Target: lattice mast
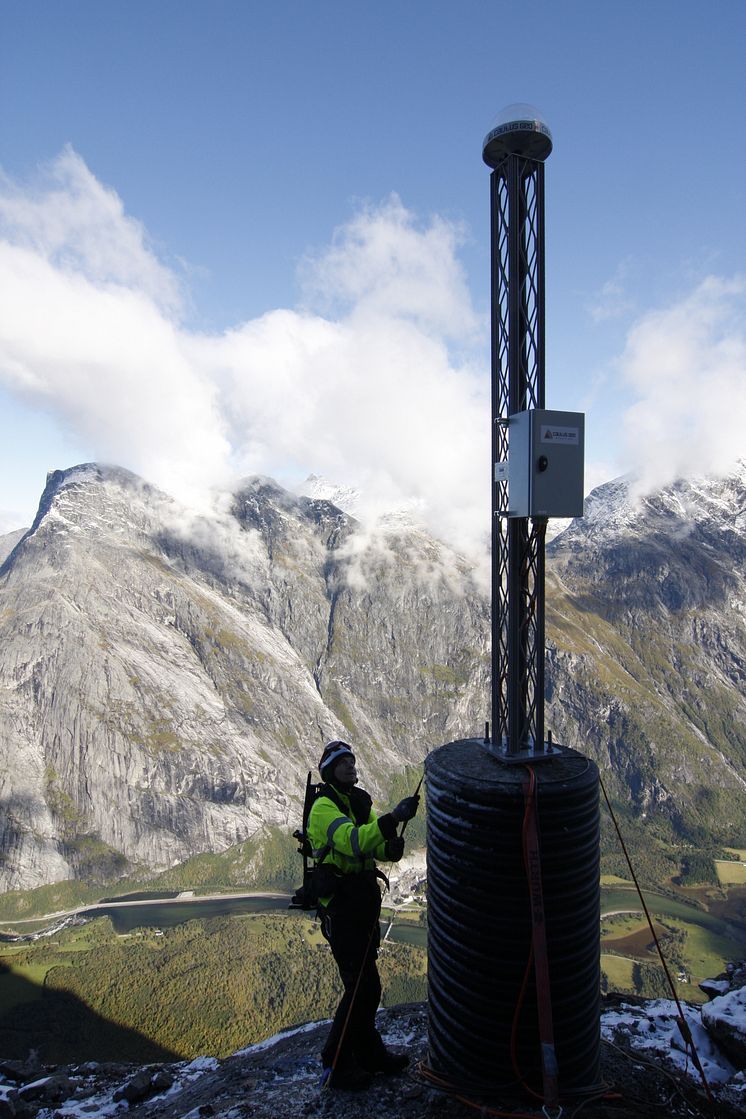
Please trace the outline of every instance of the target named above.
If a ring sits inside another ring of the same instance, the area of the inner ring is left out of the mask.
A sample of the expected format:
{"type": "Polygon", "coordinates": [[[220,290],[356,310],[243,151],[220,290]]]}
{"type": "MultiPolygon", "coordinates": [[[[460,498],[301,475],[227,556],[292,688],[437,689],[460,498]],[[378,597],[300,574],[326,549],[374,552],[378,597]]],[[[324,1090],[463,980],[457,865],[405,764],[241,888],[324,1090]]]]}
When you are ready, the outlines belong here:
{"type": "Polygon", "coordinates": [[[544,681],[545,625],[544,570],[546,517],[508,516],[509,416],[545,406],[544,163],[553,148],[550,131],[529,106],[511,106],[484,140],[483,159],[491,169],[492,355],[492,726],[493,749],[509,757],[544,752],[544,681]],[[498,463],[507,467],[501,474],[498,463]]]}

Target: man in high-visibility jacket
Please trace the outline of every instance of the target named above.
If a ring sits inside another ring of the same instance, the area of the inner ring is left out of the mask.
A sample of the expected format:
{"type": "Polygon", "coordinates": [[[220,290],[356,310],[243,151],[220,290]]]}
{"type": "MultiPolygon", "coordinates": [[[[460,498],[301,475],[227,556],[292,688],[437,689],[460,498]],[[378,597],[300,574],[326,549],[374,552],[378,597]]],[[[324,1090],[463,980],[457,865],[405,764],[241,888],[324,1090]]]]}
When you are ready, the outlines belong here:
{"type": "Polygon", "coordinates": [[[320,901],[319,909],[324,937],[329,941],[345,990],[321,1055],[329,1087],[359,1090],[368,1086],[374,1073],[397,1074],[408,1065],[408,1057],[387,1051],[375,1025],[375,1018],[382,992],[376,962],[380,938],[379,922],[381,897],[375,860],[397,861],[403,856],[404,840],[397,833],[398,823],[415,817],[420,797],[407,797],[387,814],[376,817],[369,794],[355,787],[358,779],[353,751],[348,744],[338,740],[326,745],[318,768],[324,784],[308,817],[307,832],[316,862],[315,879],[320,901]]]}

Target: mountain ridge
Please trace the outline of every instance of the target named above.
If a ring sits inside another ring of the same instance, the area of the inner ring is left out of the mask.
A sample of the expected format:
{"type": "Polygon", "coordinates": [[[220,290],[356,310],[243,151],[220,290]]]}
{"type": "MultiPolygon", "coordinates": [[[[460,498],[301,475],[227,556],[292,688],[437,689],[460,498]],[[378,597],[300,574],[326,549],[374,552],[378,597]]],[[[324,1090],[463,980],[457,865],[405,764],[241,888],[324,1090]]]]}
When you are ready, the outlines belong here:
{"type": "Polygon", "coordinates": [[[0,798],[5,802],[0,879],[8,889],[83,873],[82,859],[97,854],[106,863],[166,867],[203,850],[224,849],[270,826],[286,825],[325,738],[356,735],[361,755],[375,751],[372,791],[382,791],[390,772],[422,757],[425,746],[395,737],[421,710],[438,723],[430,742],[456,732],[456,716],[442,700],[428,701],[442,686],[408,642],[417,636],[402,626],[400,647],[392,649],[391,618],[380,617],[381,589],[403,600],[442,662],[459,636],[454,604],[442,574],[452,560],[446,549],[415,533],[408,535],[393,579],[390,551],[352,533],[353,521],[327,502],[292,496],[268,479],[254,479],[235,494],[233,507],[208,518],[190,513],[125,470],[91,464],[50,475],[34,524],[0,569],[0,631],[4,652],[0,672],[0,798]],[[408,679],[408,719],[398,720],[393,678],[399,672],[408,679]],[[426,588],[417,577],[420,564],[432,568],[426,588]],[[365,686],[372,699],[364,708],[358,695],[365,686]]]}
{"type": "MultiPolygon", "coordinates": [[[[314,769],[325,737],[352,739],[372,793],[382,796],[399,768],[420,763],[429,747],[482,730],[489,696],[489,606],[469,562],[418,526],[395,519],[374,533],[326,499],[290,493],[268,477],[250,479],[210,514],[191,511],[122,468],[88,464],[50,474],[33,527],[17,541],[0,568],[0,800],[6,808],[0,836],[0,887],[15,890],[72,877],[112,878],[138,869],[161,870],[201,852],[224,850],[295,820],[306,771],[314,769]]],[[[556,740],[588,751],[598,760],[618,803],[662,829],[661,836],[706,844],[744,838],[743,797],[746,763],[744,725],[746,486],[742,470],[726,480],[681,484],[633,503],[629,481],[610,482],[589,497],[587,519],[573,522],[547,548],[547,722],[556,740]]]]}
{"type": "MultiPolygon", "coordinates": [[[[611,483],[591,495],[587,518],[576,521],[548,547],[548,599],[556,656],[573,661],[575,678],[586,670],[588,643],[605,634],[606,678],[598,671],[596,685],[610,716],[624,722],[626,758],[633,757],[641,707],[648,707],[647,749],[667,757],[669,784],[652,793],[669,802],[673,789],[702,775],[692,770],[691,757],[696,753],[700,767],[711,774],[710,791],[729,786],[743,797],[746,766],[746,578],[746,517],[746,470],[742,464],[726,479],[679,482],[655,495],[630,500],[631,483],[611,483]],[[576,636],[581,616],[586,650],[573,649],[566,617],[563,636],[557,622],[564,603],[575,609],[576,636]],[[666,736],[688,742],[690,748],[677,766],[674,751],[666,736]],[[658,733],[650,735],[651,723],[658,723],[658,733]],[[619,700],[627,695],[624,713],[619,700]]],[[[703,820],[718,807],[705,796],[698,814],[703,820]]],[[[742,808],[732,825],[742,833],[744,817],[742,808]]],[[[632,784],[645,785],[641,767],[632,784]]],[[[603,657],[595,656],[596,665],[603,665],[603,657]]]]}

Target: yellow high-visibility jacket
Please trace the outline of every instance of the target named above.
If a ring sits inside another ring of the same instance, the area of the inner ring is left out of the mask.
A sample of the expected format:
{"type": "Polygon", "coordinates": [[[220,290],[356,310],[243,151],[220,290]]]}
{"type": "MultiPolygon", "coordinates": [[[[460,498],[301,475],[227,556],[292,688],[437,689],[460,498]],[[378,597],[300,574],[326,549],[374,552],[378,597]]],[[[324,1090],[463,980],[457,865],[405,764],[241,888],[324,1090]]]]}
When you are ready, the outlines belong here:
{"type": "MultiPolygon", "coordinates": [[[[355,788],[346,793],[333,786],[325,785],[310,810],[306,832],[317,864],[332,865],[338,873],[345,875],[374,870],[376,859],[386,859],[386,840],[396,837],[398,827],[393,817],[388,813],[378,818],[373,810],[370,797],[362,790],[355,788]]],[[[324,905],[329,899],[321,899],[324,905]]]]}

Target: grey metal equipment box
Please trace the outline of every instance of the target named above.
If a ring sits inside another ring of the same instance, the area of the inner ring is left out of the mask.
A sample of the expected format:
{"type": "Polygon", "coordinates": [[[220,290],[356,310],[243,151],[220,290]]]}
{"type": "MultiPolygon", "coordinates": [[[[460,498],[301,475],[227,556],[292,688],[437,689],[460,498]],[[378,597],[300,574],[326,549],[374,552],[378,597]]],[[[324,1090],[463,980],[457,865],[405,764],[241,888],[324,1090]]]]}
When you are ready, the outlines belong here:
{"type": "Polygon", "coordinates": [[[583,515],[584,473],[584,413],[533,409],[509,416],[509,517],[574,517],[583,515]]]}

